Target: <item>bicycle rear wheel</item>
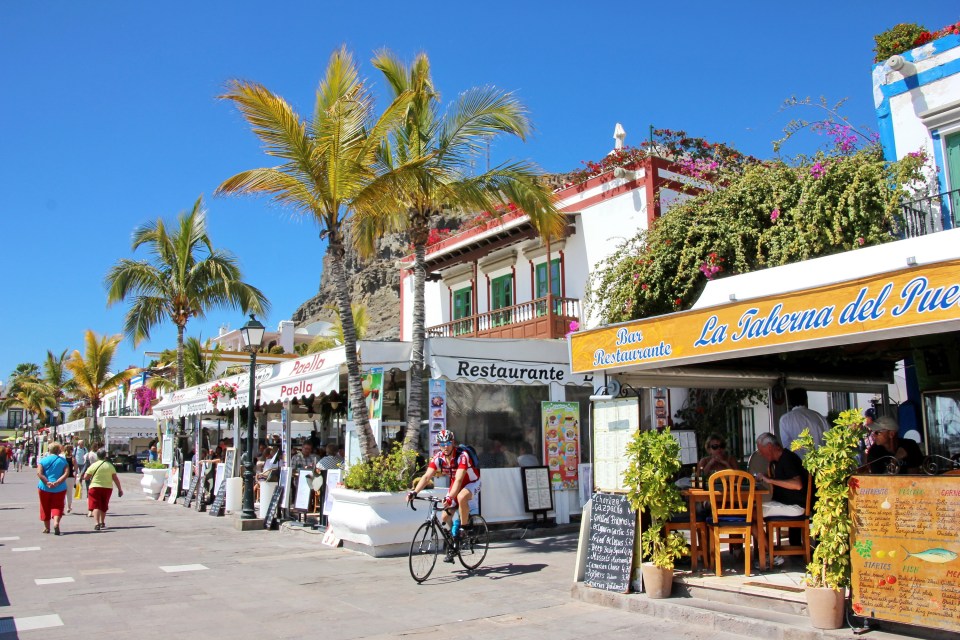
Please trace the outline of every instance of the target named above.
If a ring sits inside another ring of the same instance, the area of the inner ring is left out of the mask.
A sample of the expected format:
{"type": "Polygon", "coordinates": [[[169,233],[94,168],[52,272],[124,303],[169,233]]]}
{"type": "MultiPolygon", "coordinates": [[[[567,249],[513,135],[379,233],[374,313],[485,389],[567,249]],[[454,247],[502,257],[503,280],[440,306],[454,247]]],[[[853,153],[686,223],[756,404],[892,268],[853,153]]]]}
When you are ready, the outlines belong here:
{"type": "Polygon", "coordinates": [[[487,554],[489,543],[489,533],[486,521],[482,516],[474,514],[470,519],[470,525],[459,545],[459,561],[467,570],[473,570],[479,567],[487,554]]]}
{"type": "Polygon", "coordinates": [[[417,530],[411,544],[409,555],[409,567],[411,575],[416,582],[421,583],[429,577],[435,565],[440,546],[437,531],[431,522],[424,522],[417,530]]]}

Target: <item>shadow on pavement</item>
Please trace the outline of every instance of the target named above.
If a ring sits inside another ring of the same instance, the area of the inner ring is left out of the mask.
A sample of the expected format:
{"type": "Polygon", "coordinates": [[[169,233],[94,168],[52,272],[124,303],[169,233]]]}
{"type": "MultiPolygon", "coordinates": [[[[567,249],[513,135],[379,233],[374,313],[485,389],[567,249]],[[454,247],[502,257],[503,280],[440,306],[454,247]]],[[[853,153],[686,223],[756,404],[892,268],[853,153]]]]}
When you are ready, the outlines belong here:
{"type": "Polygon", "coordinates": [[[0,617],[0,639],[5,640],[14,640],[19,638],[16,629],[15,621],[13,617],[0,617]]]}
{"type": "Polygon", "coordinates": [[[451,582],[464,580],[476,577],[485,577],[491,580],[495,580],[542,571],[549,565],[543,564],[514,564],[510,563],[496,566],[485,566],[473,571],[464,570],[462,567],[455,569],[451,575],[438,577],[438,579],[430,580],[430,584],[443,584],[451,582]]]}
{"type": "MultiPolygon", "coordinates": [[[[0,568],[0,606],[10,606],[10,602],[6,592],[5,584],[3,580],[2,572],[2,568],[0,568]]],[[[0,634],[4,633],[2,623],[0,623],[0,634]]]]}
{"type": "MultiPolygon", "coordinates": [[[[153,525],[139,525],[119,526],[115,526],[109,525],[100,532],[106,532],[118,530],[142,529],[147,528],[157,528],[153,525]]],[[[98,532],[92,531],[90,533],[96,533],[98,532]]]]}

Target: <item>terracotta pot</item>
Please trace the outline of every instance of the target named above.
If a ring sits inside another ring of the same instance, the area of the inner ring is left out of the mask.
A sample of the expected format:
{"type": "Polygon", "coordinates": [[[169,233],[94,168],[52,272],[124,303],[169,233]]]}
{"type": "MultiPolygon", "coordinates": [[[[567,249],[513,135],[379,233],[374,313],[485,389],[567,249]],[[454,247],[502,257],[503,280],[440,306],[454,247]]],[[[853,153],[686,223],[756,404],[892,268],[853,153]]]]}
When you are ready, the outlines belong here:
{"type": "Polygon", "coordinates": [[[840,629],[844,623],[844,606],[845,594],[843,590],[836,590],[824,587],[806,587],[805,592],[812,626],[819,629],[840,629]]]}
{"type": "Polygon", "coordinates": [[[642,564],[641,569],[643,580],[643,587],[649,599],[660,599],[667,598],[671,595],[674,572],[672,569],[662,569],[657,567],[651,562],[646,562],[642,564]]]}

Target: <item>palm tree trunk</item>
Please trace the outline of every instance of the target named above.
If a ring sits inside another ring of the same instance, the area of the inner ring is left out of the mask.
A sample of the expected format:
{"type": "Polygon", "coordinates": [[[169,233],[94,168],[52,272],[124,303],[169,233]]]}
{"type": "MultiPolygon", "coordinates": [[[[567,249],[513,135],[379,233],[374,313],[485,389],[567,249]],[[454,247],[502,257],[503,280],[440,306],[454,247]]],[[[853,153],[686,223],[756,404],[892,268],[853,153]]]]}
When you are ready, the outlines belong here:
{"type": "Polygon", "coordinates": [[[360,365],[357,353],[357,341],[350,300],[349,286],[344,267],[344,246],[338,233],[329,233],[328,253],[331,259],[327,262],[332,272],[343,332],[345,355],[348,377],[348,392],[362,456],[365,461],[379,456],[380,451],[371,428],[366,404],[362,391],[360,365]]]}
{"type": "Polygon", "coordinates": [[[425,259],[426,243],[429,231],[421,228],[412,231],[411,235],[414,240],[414,262],[413,266],[414,286],[413,290],[412,359],[410,373],[410,383],[407,393],[407,423],[403,446],[407,450],[414,450],[418,448],[422,410],[422,401],[423,379],[425,364],[424,353],[425,331],[425,259]]]}
{"type": "MultiPolygon", "coordinates": [[[[184,338],[185,326],[178,322],[177,325],[177,387],[179,391],[185,388],[184,353],[184,338]]],[[[183,437],[186,432],[186,418],[182,416],[179,419],[177,442],[178,440],[181,450],[181,460],[187,460],[189,453],[188,439],[183,437]]],[[[250,399],[252,409],[253,398],[250,399]]],[[[197,443],[198,448],[200,443],[197,443]]]]}

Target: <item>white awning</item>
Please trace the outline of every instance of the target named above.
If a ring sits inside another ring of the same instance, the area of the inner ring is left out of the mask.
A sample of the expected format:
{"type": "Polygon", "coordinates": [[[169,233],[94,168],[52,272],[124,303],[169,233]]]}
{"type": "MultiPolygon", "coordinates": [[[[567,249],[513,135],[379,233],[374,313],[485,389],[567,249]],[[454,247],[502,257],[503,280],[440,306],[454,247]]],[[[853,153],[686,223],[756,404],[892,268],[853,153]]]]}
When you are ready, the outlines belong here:
{"type": "MultiPolygon", "coordinates": [[[[245,372],[230,377],[167,393],[153,408],[153,420],[171,419],[202,414],[211,414],[221,410],[231,410],[245,407],[249,405],[249,374],[245,372]],[[218,383],[237,384],[237,394],[235,398],[221,398],[215,407],[209,400],[208,394],[209,388],[218,383]]],[[[257,368],[257,380],[270,376],[273,367],[279,365],[270,365],[257,368]]]]}
{"type": "Polygon", "coordinates": [[[80,418],[82,419],[75,420],[56,427],[57,435],[73,435],[84,431],[88,428],[87,425],[88,420],[85,418],[80,418]]]}
{"type": "MultiPolygon", "coordinates": [[[[313,430],[320,430],[315,422],[307,421],[291,421],[291,438],[309,437],[313,430]]],[[[267,425],[267,432],[269,436],[278,435],[282,435],[282,423],[279,421],[269,421],[267,425]]]]}
{"type": "Polygon", "coordinates": [[[103,419],[103,427],[106,442],[110,444],[118,444],[127,442],[133,438],[157,438],[157,426],[154,418],[147,416],[138,417],[130,416],[108,416],[103,419]]]}
{"type": "Polygon", "coordinates": [[[309,355],[295,360],[273,365],[271,376],[260,384],[260,403],[269,403],[314,395],[326,394],[333,390],[339,390],[340,367],[345,361],[345,354],[342,346],[323,352],[309,355]]]}
{"type": "Polygon", "coordinates": [[[585,384],[584,376],[570,374],[568,347],[566,341],[541,339],[443,338],[429,338],[425,346],[425,363],[431,368],[433,377],[478,382],[516,384],[585,384]]]}

